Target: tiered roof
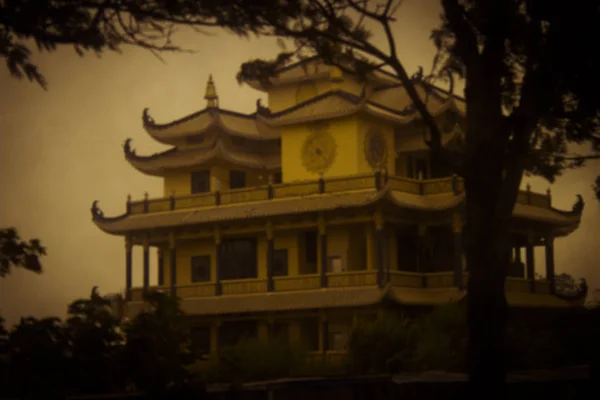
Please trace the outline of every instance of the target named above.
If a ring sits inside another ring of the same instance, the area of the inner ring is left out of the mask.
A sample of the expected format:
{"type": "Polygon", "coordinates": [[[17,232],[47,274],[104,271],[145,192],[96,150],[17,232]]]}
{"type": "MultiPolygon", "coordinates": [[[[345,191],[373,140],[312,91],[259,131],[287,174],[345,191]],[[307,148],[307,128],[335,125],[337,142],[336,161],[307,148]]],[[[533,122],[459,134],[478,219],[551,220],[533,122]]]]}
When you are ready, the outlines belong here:
{"type": "MultiPolygon", "coordinates": [[[[281,111],[272,112],[257,101],[257,111],[251,114],[245,114],[219,108],[214,81],[211,76],[207,84],[206,93],[207,106],[202,110],[172,122],[160,124],[155,122],[146,108],[143,114],[143,125],[148,134],[159,142],[176,146],[172,149],[149,156],[140,156],[130,149],[128,140],[125,150],[126,159],[139,171],[152,175],[162,175],[172,168],[190,168],[206,162],[220,160],[250,168],[260,168],[270,170],[280,168],[281,162],[278,145],[281,137],[280,128],[287,125],[324,120],[359,114],[366,114],[400,125],[406,125],[420,118],[404,88],[388,75],[384,73],[375,76],[368,84],[377,86],[364,87],[362,93],[358,95],[336,88],[281,111]],[[185,148],[181,144],[190,142],[202,144],[185,148]]],[[[465,102],[453,94],[419,80],[414,86],[434,117],[440,117],[450,112],[465,116],[465,102]]],[[[282,70],[275,84],[318,79],[320,75],[339,78],[330,67],[310,61],[306,70],[296,64],[282,70]],[[310,63],[325,68],[322,72],[311,73],[310,63]]],[[[412,149],[426,149],[423,138],[406,133],[406,143],[412,149]]],[[[449,142],[456,134],[448,132],[443,139],[444,144],[449,142]]]]}

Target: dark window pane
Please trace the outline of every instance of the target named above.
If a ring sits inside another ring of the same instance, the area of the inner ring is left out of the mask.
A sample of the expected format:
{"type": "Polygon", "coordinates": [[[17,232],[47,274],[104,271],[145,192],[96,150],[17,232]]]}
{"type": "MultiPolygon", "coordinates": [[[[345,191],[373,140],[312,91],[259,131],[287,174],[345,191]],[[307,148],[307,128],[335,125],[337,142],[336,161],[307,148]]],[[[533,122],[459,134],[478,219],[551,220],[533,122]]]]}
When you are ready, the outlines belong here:
{"type": "Polygon", "coordinates": [[[280,171],[278,171],[273,174],[273,183],[276,184],[282,183],[282,172],[280,171]]]}
{"type": "Polygon", "coordinates": [[[196,171],[191,173],[191,193],[201,193],[210,192],[210,171],[206,170],[204,171],[196,171]]]}
{"type": "Polygon", "coordinates": [[[233,189],[237,189],[246,187],[246,175],[245,171],[237,171],[233,170],[231,171],[230,172],[230,188],[233,189]]]}
{"type": "Polygon", "coordinates": [[[220,250],[220,270],[222,279],[232,279],[257,278],[257,259],[256,240],[252,238],[248,239],[235,239],[225,240],[221,243],[220,250]]]}
{"type": "Polygon", "coordinates": [[[194,349],[198,355],[205,355],[210,354],[211,348],[210,327],[201,326],[191,328],[191,337],[192,345],[194,349]]]}
{"type": "Polygon", "coordinates": [[[396,230],[397,257],[398,269],[404,271],[417,272],[417,226],[408,226],[404,228],[400,228],[396,230]]]}
{"type": "Polygon", "coordinates": [[[414,168],[414,164],[413,156],[408,154],[406,159],[407,161],[407,176],[411,178],[415,178],[414,168]]]}
{"type": "Polygon", "coordinates": [[[210,281],[210,256],[206,255],[200,256],[192,256],[191,261],[191,282],[206,282],[210,281]]]}
{"type": "Polygon", "coordinates": [[[279,323],[274,323],[272,327],[272,338],[287,344],[289,343],[289,324],[287,323],[277,322],[279,323]]]}
{"type": "Polygon", "coordinates": [[[317,264],[317,231],[307,231],[305,238],[305,248],[306,252],[305,256],[307,264],[317,264]]]}
{"type": "Polygon", "coordinates": [[[226,321],[222,323],[219,329],[220,346],[232,346],[244,339],[252,339],[257,337],[257,321],[253,320],[243,320],[241,321],[226,321]]]}
{"type": "Polygon", "coordinates": [[[301,329],[301,335],[303,343],[308,346],[308,350],[319,350],[319,322],[318,318],[307,318],[302,320],[300,325],[301,329]]]}
{"type": "Polygon", "coordinates": [[[273,255],[273,276],[288,276],[288,253],[287,249],[275,249],[273,255]]]}

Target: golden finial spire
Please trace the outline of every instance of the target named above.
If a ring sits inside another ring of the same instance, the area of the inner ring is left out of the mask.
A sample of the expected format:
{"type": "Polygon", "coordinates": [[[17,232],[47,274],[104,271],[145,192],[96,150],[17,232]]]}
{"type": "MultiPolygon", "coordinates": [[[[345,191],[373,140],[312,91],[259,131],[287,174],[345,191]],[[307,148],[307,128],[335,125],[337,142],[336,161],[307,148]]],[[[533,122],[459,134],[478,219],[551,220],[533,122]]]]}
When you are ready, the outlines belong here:
{"type": "Polygon", "coordinates": [[[218,97],[216,93],[216,90],[214,82],[211,74],[210,73],[209,78],[206,87],[205,97],[204,97],[207,101],[207,108],[217,108],[218,106],[218,97]]]}

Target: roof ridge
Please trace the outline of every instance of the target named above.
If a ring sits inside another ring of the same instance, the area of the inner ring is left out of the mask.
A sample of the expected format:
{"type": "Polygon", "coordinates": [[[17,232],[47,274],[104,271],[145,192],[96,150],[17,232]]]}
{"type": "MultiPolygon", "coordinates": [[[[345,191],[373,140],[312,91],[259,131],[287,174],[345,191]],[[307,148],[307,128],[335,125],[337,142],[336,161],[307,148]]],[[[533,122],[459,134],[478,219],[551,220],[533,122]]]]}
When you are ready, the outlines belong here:
{"type": "Polygon", "coordinates": [[[167,123],[156,123],[148,114],[148,108],[144,108],[144,126],[151,127],[160,130],[174,126],[195,118],[203,114],[208,113],[217,117],[222,114],[234,116],[249,119],[255,119],[256,115],[256,112],[250,113],[243,113],[227,109],[206,107],[203,109],[195,112],[183,117],[167,123]]]}
{"type": "Polygon", "coordinates": [[[300,109],[304,107],[312,104],[329,97],[334,96],[338,96],[343,98],[355,104],[359,104],[361,98],[347,91],[340,89],[336,89],[334,90],[330,90],[320,94],[302,102],[283,110],[279,111],[275,113],[270,113],[265,119],[279,117],[300,109]]]}

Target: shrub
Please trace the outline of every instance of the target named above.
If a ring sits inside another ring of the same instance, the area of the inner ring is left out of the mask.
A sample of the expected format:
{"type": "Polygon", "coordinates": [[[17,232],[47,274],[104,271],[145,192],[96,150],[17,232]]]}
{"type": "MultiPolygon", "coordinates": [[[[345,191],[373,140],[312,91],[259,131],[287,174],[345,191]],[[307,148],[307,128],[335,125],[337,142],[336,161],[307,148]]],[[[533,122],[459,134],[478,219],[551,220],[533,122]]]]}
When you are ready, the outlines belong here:
{"type": "Polygon", "coordinates": [[[236,383],[250,381],[273,379],[296,375],[303,370],[306,359],[307,351],[289,345],[281,340],[262,341],[258,339],[243,339],[235,345],[226,347],[221,350],[219,363],[214,362],[208,369],[206,379],[212,381],[220,381],[236,383]]]}
{"type": "Polygon", "coordinates": [[[367,373],[395,372],[401,368],[402,362],[411,350],[412,330],[411,321],[407,318],[397,316],[389,312],[383,312],[378,315],[374,322],[367,319],[358,319],[354,325],[349,339],[348,350],[349,366],[353,372],[362,374],[367,373]]]}

